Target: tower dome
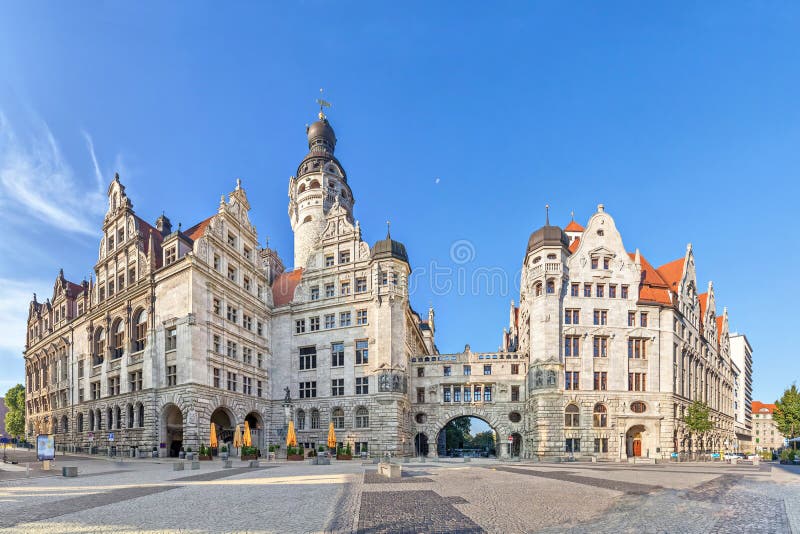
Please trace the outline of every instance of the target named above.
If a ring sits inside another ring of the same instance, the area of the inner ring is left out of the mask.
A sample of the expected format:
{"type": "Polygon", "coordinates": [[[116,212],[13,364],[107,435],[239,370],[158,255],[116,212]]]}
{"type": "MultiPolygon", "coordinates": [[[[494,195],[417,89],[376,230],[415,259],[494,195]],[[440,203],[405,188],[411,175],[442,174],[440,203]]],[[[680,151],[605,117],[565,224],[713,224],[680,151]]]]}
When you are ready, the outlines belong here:
{"type": "Polygon", "coordinates": [[[371,256],[373,260],[379,259],[392,258],[400,260],[409,263],[409,261],[406,249],[403,243],[392,239],[388,230],[387,231],[386,239],[378,241],[373,247],[371,256]]]}
{"type": "Polygon", "coordinates": [[[337,140],[333,129],[326,116],[321,111],[318,120],[306,128],[309,151],[300,164],[296,173],[297,179],[310,173],[319,172],[327,167],[333,166],[335,172],[346,182],[346,174],[340,163],[334,155],[335,148],[337,140]]]}

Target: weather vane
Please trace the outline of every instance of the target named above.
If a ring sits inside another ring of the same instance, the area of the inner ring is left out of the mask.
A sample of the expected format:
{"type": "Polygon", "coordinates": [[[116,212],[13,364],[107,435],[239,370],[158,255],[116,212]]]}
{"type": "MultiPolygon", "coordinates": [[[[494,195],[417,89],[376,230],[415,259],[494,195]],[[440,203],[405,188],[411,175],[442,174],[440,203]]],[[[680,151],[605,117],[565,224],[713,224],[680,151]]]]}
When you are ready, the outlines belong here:
{"type": "Polygon", "coordinates": [[[331,103],[327,101],[322,98],[323,88],[320,88],[320,98],[316,99],[316,102],[320,105],[319,118],[320,120],[324,120],[326,117],[324,113],[324,108],[328,108],[331,107],[331,103]]]}

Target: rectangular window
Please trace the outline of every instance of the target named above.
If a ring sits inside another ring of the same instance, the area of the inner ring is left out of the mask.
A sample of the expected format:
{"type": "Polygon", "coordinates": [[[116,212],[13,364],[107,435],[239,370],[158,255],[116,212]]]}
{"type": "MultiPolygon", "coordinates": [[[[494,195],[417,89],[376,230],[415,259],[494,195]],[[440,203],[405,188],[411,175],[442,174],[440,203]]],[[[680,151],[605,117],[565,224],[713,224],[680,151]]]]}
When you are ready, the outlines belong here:
{"type": "Polygon", "coordinates": [[[604,358],[608,356],[608,337],[602,336],[593,336],[593,357],[597,358],[600,357],[604,358]]]}
{"type": "Polygon", "coordinates": [[[316,369],[317,365],[316,358],[316,346],[311,346],[307,347],[299,347],[299,370],[305,370],[316,369]]]}
{"type": "Polygon", "coordinates": [[[516,364],[512,363],[511,366],[511,374],[514,375],[518,375],[519,373],[519,364],[516,364]]]}
{"type": "Polygon", "coordinates": [[[519,392],[519,386],[514,385],[516,386],[511,386],[511,400],[512,402],[521,400],[520,399],[519,392]]]}
{"type": "Polygon", "coordinates": [[[609,258],[605,257],[603,259],[603,268],[606,270],[608,270],[610,265],[610,261],[609,258]]]}
{"type": "Polygon", "coordinates": [[[491,402],[492,400],[492,386],[488,385],[487,384],[484,388],[484,402],[491,402]]]}
{"type": "Polygon", "coordinates": [[[344,343],[339,342],[331,344],[331,367],[339,367],[344,366],[344,343]]]}
{"type": "Polygon", "coordinates": [[[338,378],[336,379],[332,379],[331,384],[331,396],[344,396],[344,378],[338,378]]]}
{"type": "Polygon", "coordinates": [[[364,339],[365,340],[355,340],[355,365],[368,364],[369,362],[369,357],[368,340],[364,339]]]}
{"type": "Polygon", "coordinates": [[[416,391],[417,391],[417,403],[425,403],[425,389],[421,387],[418,387],[416,391]]]}
{"type": "Polygon", "coordinates": [[[213,269],[217,271],[219,271],[221,267],[221,259],[219,255],[215,254],[214,253],[213,260],[213,269]]]}
{"type": "Polygon", "coordinates": [[[257,352],[257,364],[258,368],[263,368],[263,355],[260,351],[258,354],[257,352]]]}
{"type": "Polygon", "coordinates": [[[628,298],[628,286],[626,285],[622,285],[621,288],[621,298],[626,299],[628,298]]]}
{"type": "Polygon", "coordinates": [[[608,453],[608,438],[594,438],[594,453],[608,453]]]}
{"type": "Polygon", "coordinates": [[[355,382],[355,391],[356,395],[365,395],[369,393],[369,377],[356,377],[355,382]]]}
{"type": "Polygon", "coordinates": [[[584,292],[583,296],[586,297],[591,297],[591,291],[592,285],[590,284],[584,284],[584,292]]]}
{"type": "Polygon", "coordinates": [[[564,355],[566,357],[571,357],[576,358],[580,356],[580,336],[565,336],[564,355]]]}
{"type": "Polygon", "coordinates": [[[334,256],[331,254],[327,255],[325,255],[324,262],[325,267],[330,267],[334,266],[334,256]]]}
{"type": "Polygon", "coordinates": [[[251,282],[249,277],[248,276],[244,276],[243,279],[243,287],[246,291],[250,291],[251,289],[251,282]]]}
{"type": "Polygon", "coordinates": [[[312,286],[310,292],[310,300],[315,301],[319,299],[320,295],[319,286],[312,286]]]}
{"type": "Polygon", "coordinates": [[[220,369],[218,368],[213,368],[213,387],[218,388],[220,387],[220,369]]]}
{"type": "Polygon", "coordinates": [[[92,400],[96,400],[100,398],[100,382],[93,382],[90,384],[91,398],[92,400]]]}
{"type": "Polygon", "coordinates": [[[299,319],[295,321],[295,332],[296,334],[300,334],[305,332],[305,319],[299,319]]]}
{"type": "Polygon", "coordinates": [[[472,401],[472,391],[470,387],[466,386],[463,391],[463,398],[464,402],[468,402],[467,403],[472,401]]]}
{"type": "Polygon", "coordinates": [[[448,386],[444,388],[443,397],[443,401],[446,402],[451,402],[451,388],[448,386]]]}
{"type": "Polygon", "coordinates": [[[316,381],[307,381],[305,382],[300,382],[299,391],[299,398],[316,398],[316,381]]]}
{"type": "Polygon", "coordinates": [[[483,366],[483,374],[486,375],[491,375],[492,373],[492,368],[491,364],[488,364],[483,366]]]}
{"type": "Polygon", "coordinates": [[[591,260],[591,269],[597,269],[598,267],[598,263],[599,259],[596,257],[592,257],[591,260]]]}
{"type": "Polygon", "coordinates": [[[177,346],[177,340],[176,327],[172,327],[165,330],[165,351],[172,351],[176,350],[177,346]]]}
{"type": "Polygon", "coordinates": [[[262,336],[263,334],[263,324],[261,321],[257,321],[257,335],[262,336]]]}
{"type": "Polygon", "coordinates": [[[470,376],[471,374],[471,365],[465,364],[463,367],[463,372],[464,376],[470,376]]]}
{"type": "Polygon", "coordinates": [[[628,391],[646,391],[646,373],[629,373],[628,391]]]}
{"type": "Polygon", "coordinates": [[[311,317],[309,320],[309,330],[312,331],[319,331],[320,329],[320,318],[318,317],[311,317]]]}
{"type": "Polygon", "coordinates": [[[243,375],[243,393],[248,395],[252,395],[252,378],[250,377],[244,377],[243,375]]]}
{"type": "Polygon", "coordinates": [[[565,441],[565,449],[567,453],[580,452],[580,438],[567,438],[565,441]]]}
{"type": "Polygon", "coordinates": [[[236,359],[238,356],[238,347],[237,343],[229,340],[226,345],[227,351],[227,356],[230,358],[236,359]]]}
{"type": "Polygon", "coordinates": [[[340,312],[339,321],[340,326],[343,327],[351,326],[351,312],[347,311],[349,312],[340,312]]]}
{"type": "Polygon", "coordinates": [[[166,373],[167,382],[167,386],[175,386],[177,383],[177,370],[176,365],[167,366],[166,373]]]}
{"type": "Polygon", "coordinates": [[[608,310],[594,310],[593,315],[593,325],[607,325],[607,318],[608,310]]]}
{"type": "Polygon", "coordinates": [[[237,373],[227,372],[227,390],[235,392],[237,389],[237,373]]]}
{"type": "Polygon", "coordinates": [[[331,298],[335,296],[335,285],[333,284],[326,284],[325,287],[325,297],[327,298],[331,298]]]}
{"type": "Polygon", "coordinates": [[[112,396],[119,395],[120,391],[120,379],[117,375],[117,377],[110,377],[108,380],[108,394],[112,396]]]}
{"type": "Polygon", "coordinates": [[[579,295],[579,284],[577,283],[572,283],[571,286],[571,291],[570,295],[574,297],[578,297],[579,295]]]}
{"type": "Polygon", "coordinates": [[[356,293],[362,293],[367,291],[367,279],[364,277],[359,277],[361,278],[356,278],[356,284],[355,289],[356,293]]]}
{"type": "Polygon", "coordinates": [[[635,325],[635,312],[630,311],[632,312],[628,312],[628,319],[627,326],[632,327],[636,326],[635,325]]]}
{"type": "Polygon", "coordinates": [[[340,295],[342,296],[346,296],[350,295],[350,282],[348,281],[344,281],[340,282],[340,295]]]}
{"type": "Polygon", "coordinates": [[[349,263],[350,261],[350,251],[340,251],[339,256],[339,262],[340,264],[349,263]]]}
{"type": "Polygon", "coordinates": [[[580,310],[576,309],[566,309],[565,312],[565,324],[579,324],[580,319],[580,310]]]}
{"type": "Polygon", "coordinates": [[[362,310],[357,310],[357,325],[364,325],[368,324],[367,315],[367,310],[365,309],[360,309],[362,310]]]}
{"type": "Polygon", "coordinates": [[[178,247],[174,246],[167,249],[165,256],[165,265],[169,265],[175,262],[177,258],[177,248],[178,247]]]}
{"type": "Polygon", "coordinates": [[[642,338],[628,338],[628,357],[634,359],[646,359],[646,339],[642,338]]]}
{"type": "Polygon", "coordinates": [[[453,402],[461,402],[461,387],[459,386],[454,386],[453,393],[453,402]]]}
{"type": "Polygon", "coordinates": [[[597,284],[596,287],[596,295],[599,299],[600,298],[604,297],[604,288],[605,288],[604,284],[597,284]]]}
{"type": "Polygon", "coordinates": [[[418,367],[417,370],[417,376],[420,377],[424,377],[425,375],[425,368],[423,367],[418,367]]]}
{"type": "Polygon", "coordinates": [[[616,298],[617,294],[617,286],[614,284],[610,284],[609,287],[609,295],[608,293],[609,298],[616,298]]]}
{"type": "Polygon", "coordinates": [[[604,371],[600,372],[594,372],[594,390],[603,391],[607,389],[607,372],[604,371]]]}
{"type": "Polygon", "coordinates": [[[325,329],[331,329],[335,327],[335,315],[333,314],[326,314],[324,317],[324,325],[325,329]]]}
{"type": "Polygon", "coordinates": [[[238,323],[238,310],[232,306],[228,305],[227,307],[227,311],[226,316],[228,320],[234,323],[238,323]]]}
{"type": "Polygon", "coordinates": [[[640,326],[643,327],[647,327],[648,325],[648,314],[643,312],[641,313],[640,314],[640,326]]]}
{"type": "MultiPolygon", "coordinates": [[[[108,294],[109,298],[113,296],[115,291],[115,286],[113,281],[109,281],[108,284],[108,294]]],[[[56,322],[58,319],[59,318],[56,318],[56,322]]]]}
{"type": "Polygon", "coordinates": [[[236,237],[234,234],[228,233],[227,236],[227,244],[230,246],[235,248],[236,244],[236,237]]]}
{"type": "Polygon", "coordinates": [[[252,348],[248,347],[243,347],[243,360],[242,358],[243,363],[249,364],[252,365],[252,355],[253,351],[252,348]]]}
{"type": "Polygon", "coordinates": [[[212,307],[214,314],[219,315],[217,316],[221,315],[221,302],[219,298],[213,298],[212,303],[212,307]]]}
{"type": "Polygon", "coordinates": [[[229,265],[228,267],[227,274],[227,278],[232,281],[236,282],[236,268],[233,266],[229,265]]]}
{"type": "Polygon", "coordinates": [[[451,376],[451,366],[447,365],[448,366],[443,366],[443,376],[451,376]]]}
{"type": "Polygon", "coordinates": [[[579,372],[575,371],[566,371],[565,374],[565,390],[579,390],[579,372]]]}
{"type": "Polygon", "coordinates": [[[142,390],[143,372],[141,371],[136,371],[134,372],[130,372],[128,376],[129,382],[129,391],[133,392],[142,390]]]}
{"type": "Polygon", "coordinates": [[[259,380],[257,382],[257,395],[258,397],[262,397],[263,395],[263,391],[262,382],[263,381],[259,380]]]}

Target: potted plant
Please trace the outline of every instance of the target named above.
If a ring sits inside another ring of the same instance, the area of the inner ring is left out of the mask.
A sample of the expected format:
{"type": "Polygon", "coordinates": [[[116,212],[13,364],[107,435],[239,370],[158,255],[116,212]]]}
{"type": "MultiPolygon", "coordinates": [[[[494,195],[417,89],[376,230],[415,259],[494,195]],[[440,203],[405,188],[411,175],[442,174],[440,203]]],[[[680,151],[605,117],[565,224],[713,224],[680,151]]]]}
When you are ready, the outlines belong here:
{"type": "Polygon", "coordinates": [[[248,446],[243,446],[241,449],[241,454],[240,456],[242,461],[258,460],[258,450],[256,447],[248,446]]]}
{"type": "Polygon", "coordinates": [[[208,461],[212,460],[211,448],[204,446],[206,445],[201,445],[199,455],[199,460],[204,461],[208,461]]]}
{"type": "Polygon", "coordinates": [[[228,449],[226,445],[222,445],[220,449],[220,456],[222,460],[228,460],[229,456],[228,449]]]}
{"type": "Polygon", "coordinates": [[[287,461],[301,461],[305,458],[302,453],[302,447],[298,448],[292,447],[287,447],[287,461]]]}
{"type": "Polygon", "coordinates": [[[188,460],[193,460],[194,458],[193,449],[190,447],[186,447],[185,452],[186,452],[185,457],[188,460]]]}
{"type": "Polygon", "coordinates": [[[181,447],[179,453],[179,459],[184,459],[186,454],[184,449],[185,448],[181,447]]]}
{"type": "Polygon", "coordinates": [[[344,448],[340,448],[337,450],[336,459],[339,460],[352,460],[351,448],[349,444],[344,448]]]}

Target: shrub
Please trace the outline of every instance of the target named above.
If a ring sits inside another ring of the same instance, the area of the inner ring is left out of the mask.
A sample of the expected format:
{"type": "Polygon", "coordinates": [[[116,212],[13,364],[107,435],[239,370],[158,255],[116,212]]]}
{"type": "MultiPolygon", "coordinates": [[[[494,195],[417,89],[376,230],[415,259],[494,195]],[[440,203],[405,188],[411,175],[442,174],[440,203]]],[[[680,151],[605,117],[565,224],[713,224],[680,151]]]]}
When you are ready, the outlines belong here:
{"type": "Polygon", "coordinates": [[[324,452],[325,450],[325,446],[321,445],[318,447],[318,451],[320,452],[324,452]]]}
{"type": "Polygon", "coordinates": [[[783,450],[782,450],[779,457],[781,461],[786,461],[791,462],[794,458],[794,451],[790,449],[785,449],[783,450]]]}
{"type": "Polygon", "coordinates": [[[186,450],[186,452],[191,453],[193,451],[191,447],[187,447],[186,450]]]}
{"type": "Polygon", "coordinates": [[[220,450],[221,452],[226,453],[228,452],[228,450],[227,446],[223,445],[220,450]]]}
{"type": "Polygon", "coordinates": [[[348,443],[345,449],[345,453],[346,455],[350,455],[352,454],[351,449],[351,447],[349,443],[348,443]]]}

